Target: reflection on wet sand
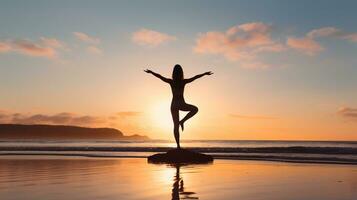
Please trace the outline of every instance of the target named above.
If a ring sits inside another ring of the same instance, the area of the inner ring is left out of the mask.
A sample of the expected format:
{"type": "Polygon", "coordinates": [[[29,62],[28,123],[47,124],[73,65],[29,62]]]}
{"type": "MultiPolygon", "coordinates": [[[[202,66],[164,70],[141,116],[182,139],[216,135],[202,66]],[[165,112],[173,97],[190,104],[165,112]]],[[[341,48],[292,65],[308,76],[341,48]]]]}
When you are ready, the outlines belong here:
{"type": "Polygon", "coordinates": [[[174,165],[174,166],[176,169],[176,173],[174,177],[174,181],[172,191],[172,200],[189,199],[199,199],[198,197],[194,196],[192,196],[196,194],[195,192],[185,191],[183,178],[181,178],[180,173],[180,169],[181,165],[179,164],[174,165]]]}
{"type": "Polygon", "coordinates": [[[299,164],[293,163],[250,161],[218,160],[212,164],[204,165],[190,165],[170,166],[162,164],[148,164],[146,159],[128,158],[113,159],[58,156],[0,156],[0,200],[43,199],[60,200],[69,199],[84,200],[97,199],[114,200],[119,199],[132,200],[143,199],[147,200],[190,199],[198,199],[213,200],[220,199],[229,200],[244,199],[255,200],[267,199],[281,200],[290,199],[357,200],[357,170],[356,165],[299,164]]]}

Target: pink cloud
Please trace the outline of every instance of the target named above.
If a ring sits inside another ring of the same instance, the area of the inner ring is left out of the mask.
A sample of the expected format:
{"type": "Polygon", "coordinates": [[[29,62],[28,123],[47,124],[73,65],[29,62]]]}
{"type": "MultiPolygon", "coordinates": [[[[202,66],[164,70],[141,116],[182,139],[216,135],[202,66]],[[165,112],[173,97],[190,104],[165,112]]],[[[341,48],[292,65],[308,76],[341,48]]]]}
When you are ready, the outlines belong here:
{"type": "Polygon", "coordinates": [[[200,34],[196,41],[196,44],[193,50],[197,53],[218,54],[223,54],[226,58],[234,60],[238,60],[247,55],[251,54],[250,51],[256,49],[254,48],[268,47],[272,45],[276,45],[277,43],[273,41],[270,35],[271,31],[271,26],[264,24],[260,22],[253,22],[255,23],[250,23],[234,26],[230,28],[225,32],[209,32],[202,34],[200,34]]]}
{"type": "Polygon", "coordinates": [[[284,45],[277,43],[278,44],[274,44],[266,46],[262,46],[255,49],[255,52],[280,52],[286,50],[286,47],[284,45]]]}
{"type": "Polygon", "coordinates": [[[88,35],[82,32],[73,32],[73,33],[77,39],[78,39],[84,42],[94,44],[99,44],[101,42],[99,38],[96,38],[88,35]]]}
{"type": "Polygon", "coordinates": [[[307,37],[313,38],[324,37],[333,37],[335,38],[348,40],[353,42],[357,42],[357,33],[350,33],[334,27],[322,27],[324,28],[315,29],[307,33],[307,37]]]}
{"type": "Polygon", "coordinates": [[[64,47],[64,43],[58,40],[59,39],[51,38],[42,37],[40,38],[42,43],[46,46],[56,48],[62,48],[64,47]]]}
{"type": "Polygon", "coordinates": [[[200,34],[196,41],[196,46],[194,47],[194,51],[195,53],[206,54],[217,54],[222,55],[226,58],[232,61],[235,61],[249,57],[250,57],[249,53],[242,50],[238,48],[238,46],[242,46],[243,41],[238,38],[233,41],[224,33],[218,32],[206,32],[208,33],[200,34]]]}
{"type": "Polygon", "coordinates": [[[342,38],[353,42],[357,42],[357,33],[350,33],[352,34],[347,34],[342,37],[342,38]]]}
{"type": "Polygon", "coordinates": [[[3,52],[7,52],[11,50],[11,45],[7,44],[9,43],[4,42],[0,42],[0,53],[3,52]]]}
{"type": "Polygon", "coordinates": [[[57,39],[53,38],[51,38],[41,37],[39,41],[33,41],[26,39],[21,39],[4,41],[0,41],[0,53],[15,52],[30,56],[41,57],[46,57],[52,59],[57,57],[58,51],[60,49],[64,49],[64,43],[57,39]]]}
{"type": "Polygon", "coordinates": [[[322,27],[324,28],[315,29],[311,30],[306,36],[310,38],[325,37],[337,36],[342,34],[342,32],[341,30],[334,27],[322,27]]]}
{"type": "Polygon", "coordinates": [[[95,46],[89,46],[88,48],[87,46],[87,50],[89,53],[96,54],[102,54],[103,53],[101,49],[95,46]]]}
{"type": "Polygon", "coordinates": [[[272,39],[271,34],[272,29],[271,25],[265,24],[261,22],[252,22],[231,27],[224,32],[212,31],[204,33],[199,34],[196,40],[196,44],[193,49],[194,53],[205,54],[209,54],[222,55],[227,59],[231,61],[238,61],[242,62],[245,66],[253,68],[266,68],[270,65],[268,65],[256,60],[257,54],[265,52],[280,52],[286,49],[284,45],[272,39]]]}
{"type": "Polygon", "coordinates": [[[254,22],[250,23],[246,23],[238,26],[238,28],[246,32],[259,32],[263,33],[270,32],[271,30],[271,25],[268,25],[261,22],[254,22]]]}
{"type": "Polygon", "coordinates": [[[337,28],[333,27],[321,27],[323,28],[314,29],[307,33],[304,38],[289,37],[287,41],[288,46],[301,52],[311,56],[316,54],[324,50],[324,49],[317,41],[318,38],[331,38],[347,40],[354,42],[357,42],[357,33],[349,33],[337,28]]]}
{"type": "Polygon", "coordinates": [[[249,46],[253,47],[256,46],[265,45],[273,43],[273,42],[270,36],[271,30],[271,25],[269,25],[259,22],[251,22],[253,23],[248,23],[235,26],[232,27],[227,30],[225,35],[233,37],[232,39],[236,42],[236,45],[249,46]]]}
{"type": "Polygon", "coordinates": [[[37,56],[41,57],[54,58],[56,55],[56,51],[54,48],[46,46],[27,40],[16,40],[11,43],[14,50],[29,56],[37,56]]]}
{"type": "Polygon", "coordinates": [[[169,35],[167,34],[152,30],[146,29],[141,29],[141,30],[134,32],[132,36],[132,41],[137,44],[141,45],[150,46],[154,47],[167,42],[176,40],[177,38],[174,36],[169,35]]]}
{"type": "Polygon", "coordinates": [[[308,37],[298,38],[293,37],[289,37],[287,41],[287,45],[292,48],[297,50],[301,52],[311,56],[315,55],[325,49],[318,43],[314,40],[308,37]]]}

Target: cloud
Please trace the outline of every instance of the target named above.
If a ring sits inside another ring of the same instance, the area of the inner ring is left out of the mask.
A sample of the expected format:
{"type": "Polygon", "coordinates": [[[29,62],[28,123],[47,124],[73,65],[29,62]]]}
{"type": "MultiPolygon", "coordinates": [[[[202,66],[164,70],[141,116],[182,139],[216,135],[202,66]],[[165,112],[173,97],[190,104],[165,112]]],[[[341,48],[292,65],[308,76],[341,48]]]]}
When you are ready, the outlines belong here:
{"type": "Polygon", "coordinates": [[[340,39],[347,40],[354,42],[357,42],[357,33],[350,33],[334,27],[321,27],[323,28],[315,29],[314,29],[308,33],[307,34],[306,36],[310,38],[328,37],[340,39]]]}
{"type": "Polygon", "coordinates": [[[95,126],[99,124],[105,123],[105,119],[104,119],[100,117],[88,116],[89,115],[82,116],[71,113],[62,113],[51,115],[39,114],[29,115],[17,113],[15,113],[8,117],[8,123],[27,124],[59,124],[85,126],[95,126]]]}
{"type": "Polygon", "coordinates": [[[167,34],[152,30],[146,29],[141,29],[133,33],[132,37],[132,41],[137,44],[141,45],[154,47],[162,44],[165,43],[176,40],[177,38],[174,36],[169,35],[167,34]]]}
{"type": "Polygon", "coordinates": [[[100,44],[100,42],[101,42],[99,38],[92,37],[82,32],[73,32],[73,33],[77,39],[78,39],[84,42],[92,44],[100,44]]]}
{"type": "Polygon", "coordinates": [[[83,116],[65,112],[52,115],[40,114],[30,114],[16,113],[2,112],[4,113],[0,113],[0,123],[4,123],[27,124],[44,124],[63,125],[67,125],[90,126],[95,126],[99,124],[105,123],[105,119],[100,117],[90,116],[85,115],[83,116]]]}
{"type": "Polygon", "coordinates": [[[275,117],[268,116],[254,115],[247,115],[233,114],[229,114],[230,117],[235,118],[243,119],[256,120],[265,120],[278,119],[275,117]]]}
{"type": "Polygon", "coordinates": [[[256,63],[263,63],[256,59],[258,53],[269,52],[280,52],[285,50],[285,46],[277,41],[274,41],[272,37],[271,38],[272,26],[261,22],[253,22],[234,26],[225,31],[226,32],[212,31],[208,32],[199,34],[196,40],[196,43],[193,49],[194,52],[200,54],[207,54],[222,55],[227,59],[231,61],[239,61],[248,68],[255,66],[252,68],[265,68],[269,65],[264,63],[261,67],[257,67],[256,63]]]}
{"type": "Polygon", "coordinates": [[[101,49],[95,46],[91,46],[87,47],[87,52],[94,54],[102,54],[103,52],[101,49]]]}
{"type": "Polygon", "coordinates": [[[324,28],[315,29],[311,30],[306,36],[310,38],[325,37],[338,36],[342,34],[342,32],[341,30],[334,27],[322,27],[324,28]]]}
{"type": "Polygon", "coordinates": [[[262,46],[255,49],[253,52],[257,53],[262,52],[280,52],[286,50],[286,47],[283,45],[278,43],[276,44],[266,46],[262,46]]]}
{"type": "Polygon", "coordinates": [[[7,52],[11,50],[12,49],[10,45],[9,44],[4,42],[0,42],[0,53],[7,52]]]}
{"type": "Polygon", "coordinates": [[[346,40],[353,42],[357,42],[357,33],[350,33],[342,30],[335,27],[321,27],[323,28],[314,29],[308,32],[304,37],[300,38],[292,37],[288,37],[287,44],[288,46],[301,52],[311,56],[316,54],[324,50],[324,46],[323,48],[317,41],[317,39],[322,38],[332,38],[346,40]]]}
{"type": "Polygon", "coordinates": [[[54,48],[47,46],[44,45],[40,43],[36,43],[29,40],[16,40],[11,42],[12,49],[26,55],[33,56],[45,57],[50,58],[54,58],[56,55],[56,51],[54,48]]]}
{"type": "Polygon", "coordinates": [[[52,38],[41,37],[40,40],[41,38],[42,43],[46,46],[56,48],[64,48],[64,46],[65,46],[63,42],[59,41],[58,39],[52,38]]]}
{"type": "Polygon", "coordinates": [[[357,119],[357,108],[343,107],[338,110],[338,114],[339,114],[344,117],[348,118],[352,118],[357,119]]]}
{"type": "Polygon", "coordinates": [[[36,114],[28,113],[16,113],[8,111],[0,110],[0,123],[21,124],[40,124],[63,125],[69,125],[91,127],[115,127],[125,131],[127,130],[136,132],[142,129],[141,126],[132,123],[131,117],[134,117],[142,115],[142,112],[129,111],[119,112],[113,115],[109,116],[102,116],[82,115],[73,113],[65,112],[54,114],[50,114],[34,113],[36,114]]]}
{"type": "Polygon", "coordinates": [[[53,38],[50,38],[42,37],[37,41],[33,41],[26,39],[9,40],[5,41],[0,41],[0,53],[16,52],[19,53],[29,56],[40,57],[46,57],[51,59],[56,58],[58,54],[58,50],[64,48],[64,43],[57,39],[53,38]]]}
{"type": "Polygon", "coordinates": [[[343,36],[342,37],[342,38],[353,42],[357,42],[357,33],[350,33],[352,34],[347,34],[343,36]]]}
{"type": "Polygon", "coordinates": [[[311,56],[315,55],[320,52],[324,50],[324,48],[318,43],[314,40],[308,37],[301,38],[289,37],[287,40],[287,44],[288,46],[301,52],[311,56]]]}
{"type": "Polygon", "coordinates": [[[94,54],[98,54],[98,55],[103,53],[102,49],[97,46],[101,43],[101,40],[98,38],[93,37],[81,32],[73,32],[76,38],[83,42],[88,44],[90,46],[87,46],[85,50],[89,53],[94,54]]]}
{"type": "Polygon", "coordinates": [[[141,113],[143,112],[131,111],[120,111],[122,112],[117,112],[116,115],[120,117],[135,117],[143,114],[141,113]]]}

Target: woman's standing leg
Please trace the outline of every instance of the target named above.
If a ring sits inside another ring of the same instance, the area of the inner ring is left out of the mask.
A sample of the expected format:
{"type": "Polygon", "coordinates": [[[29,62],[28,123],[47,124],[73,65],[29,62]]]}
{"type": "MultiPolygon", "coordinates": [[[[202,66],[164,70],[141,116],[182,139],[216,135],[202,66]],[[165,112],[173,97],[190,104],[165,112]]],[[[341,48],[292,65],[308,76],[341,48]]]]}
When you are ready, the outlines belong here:
{"type": "Polygon", "coordinates": [[[171,108],[171,112],[174,125],[174,135],[177,146],[177,148],[180,148],[180,144],[179,142],[180,138],[179,131],[179,122],[180,124],[179,117],[179,110],[175,108],[171,108]]]}

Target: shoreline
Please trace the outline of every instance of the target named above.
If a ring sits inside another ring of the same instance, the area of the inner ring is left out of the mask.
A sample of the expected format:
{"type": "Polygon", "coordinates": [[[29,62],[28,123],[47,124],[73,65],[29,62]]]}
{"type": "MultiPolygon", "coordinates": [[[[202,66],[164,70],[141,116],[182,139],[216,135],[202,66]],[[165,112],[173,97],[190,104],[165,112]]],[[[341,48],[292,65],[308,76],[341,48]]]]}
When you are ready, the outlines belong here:
{"type": "MultiPolygon", "coordinates": [[[[309,157],[307,158],[295,157],[273,156],[275,157],[259,156],[227,156],[217,155],[219,156],[212,155],[214,159],[221,160],[236,160],[245,161],[243,160],[252,161],[262,161],[290,163],[311,164],[326,164],[349,165],[357,165],[357,160],[351,159],[333,159],[335,160],[329,159],[313,158],[309,157]]],[[[23,156],[43,156],[66,157],[76,157],[104,159],[107,158],[143,158],[147,159],[148,156],[142,155],[100,155],[84,153],[58,153],[50,152],[52,153],[46,152],[0,152],[0,159],[10,156],[10,157],[23,156]]]]}

